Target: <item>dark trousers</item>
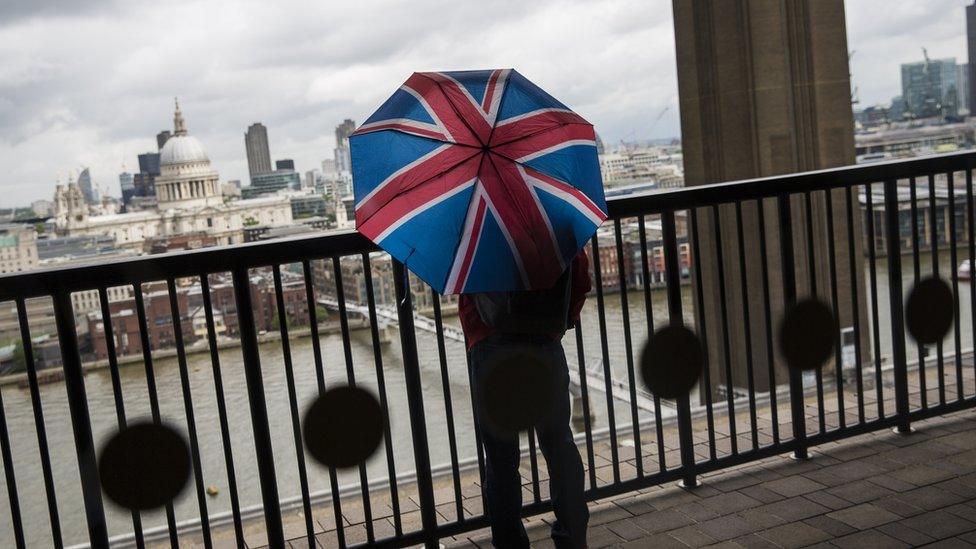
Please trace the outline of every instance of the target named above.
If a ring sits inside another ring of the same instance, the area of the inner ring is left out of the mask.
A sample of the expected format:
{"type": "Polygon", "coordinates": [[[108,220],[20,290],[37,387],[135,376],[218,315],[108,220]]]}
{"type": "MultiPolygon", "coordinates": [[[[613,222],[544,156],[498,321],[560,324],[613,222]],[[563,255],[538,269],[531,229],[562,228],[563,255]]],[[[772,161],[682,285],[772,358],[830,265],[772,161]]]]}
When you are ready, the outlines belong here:
{"type": "MultiPolygon", "coordinates": [[[[536,428],[539,445],[548,466],[550,491],[555,517],[551,535],[557,547],[585,547],[586,529],[589,516],[584,497],[584,474],[582,461],[570,428],[569,376],[567,363],[561,343],[545,339],[536,339],[530,343],[552,358],[556,366],[553,370],[558,390],[552,413],[536,428]]],[[[529,543],[520,515],[522,504],[522,488],[519,470],[520,455],[518,437],[514,434],[505,435],[489,428],[483,418],[479,418],[480,402],[476,402],[475,420],[478,424],[485,452],[485,507],[491,529],[493,546],[500,548],[528,548],[529,543]]],[[[492,354],[514,344],[527,345],[524,339],[514,340],[496,335],[476,344],[469,352],[475,398],[480,398],[479,383],[483,383],[490,368],[492,354]]]]}

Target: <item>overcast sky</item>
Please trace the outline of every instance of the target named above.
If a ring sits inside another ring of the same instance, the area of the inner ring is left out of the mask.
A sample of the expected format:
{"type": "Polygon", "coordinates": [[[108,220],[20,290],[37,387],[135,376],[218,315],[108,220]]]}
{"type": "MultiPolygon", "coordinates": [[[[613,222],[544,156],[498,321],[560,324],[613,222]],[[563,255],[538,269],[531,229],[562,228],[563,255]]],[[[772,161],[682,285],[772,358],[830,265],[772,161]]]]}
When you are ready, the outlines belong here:
{"type": "MultiPolygon", "coordinates": [[[[33,199],[50,197],[57,179],[88,165],[96,182],[117,197],[120,168],[136,171],[136,154],[155,149],[155,133],[172,127],[173,96],[179,96],[190,133],[202,140],[223,180],[247,178],[243,132],[250,123],[261,120],[268,128],[273,159],[293,158],[299,171],[315,168],[332,155],[334,127],[346,117],[360,122],[413,71],[514,67],[594,123],[605,142],[679,135],[671,0],[491,1],[358,1],[353,2],[174,0],[2,0],[0,12],[0,207],[27,205],[33,199]]],[[[846,0],[849,47],[855,51],[851,67],[862,105],[886,101],[899,93],[899,63],[919,60],[924,45],[932,58],[951,57],[966,61],[964,0],[846,0]]]]}

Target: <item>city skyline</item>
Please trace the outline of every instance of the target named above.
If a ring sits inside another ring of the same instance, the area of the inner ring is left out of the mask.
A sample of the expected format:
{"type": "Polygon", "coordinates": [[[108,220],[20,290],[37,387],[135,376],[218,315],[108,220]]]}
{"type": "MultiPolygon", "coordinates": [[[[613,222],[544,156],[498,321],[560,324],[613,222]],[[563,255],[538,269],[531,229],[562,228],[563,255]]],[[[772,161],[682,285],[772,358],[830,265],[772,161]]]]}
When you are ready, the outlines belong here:
{"type": "MultiPolygon", "coordinates": [[[[412,70],[514,66],[549,89],[558,89],[569,105],[594,122],[605,143],[679,136],[671,2],[660,0],[646,5],[632,0],[613,0],[604,3],[578,2],[567,6],[544,1],[528,9],[501,5],[489,18],[479,16],[471,29],[456,23],[473,21],[472,7],[435,8],[421,4],[409,9],[371,4],[313,11],[324,8],[248,5],[231,13],[211,4],[180,4],[166,10],[140,10],[139,6],[87,2],[57,14],[27,5],[0,8],[0,43],[7,54],[0,56],[0,74],[5,75],[0,98],[0,161],[8,168],[0,179],[1,207],[23,206],[51,195],[59,173],[88,165],[94,182],[118,196],[118,176],[123,163],[131,168],[138,154],[155,150],[155,134],[167,126],[172,95],[180,95],[185,110],[195,121],[194,132],[208,143],[212,160],[225,180],[248,180],[247,157],[241,135],[255,120],[264,123],[275,136],[275,157],[294,158],[298,171],[313,169],[333,154],[335,127],[348,117],[361,122],[412,70]],[[104,35],[109,12],[116,36],[129,36],[130,26],[176,30],[141,34],[138,46],[120,52],[95,39],[83,44],[71,37],[104,35]],[[366,24],[379,25],[368,47],[349,48],[366,24]],[[453,35],[467,31],[468,40],[449,40],[426,32],[436,28],[453,35]],[[201,23],[219,15],[223,24],[216,28],[201,23]]],[[[854,0],[847,7],[851,70],[862,106],[887,101],[899,93],[899,64],[921,59],[923,45],[932,57],[966,59],[965,0],[943,0],[923,4],[854,0]]]]}

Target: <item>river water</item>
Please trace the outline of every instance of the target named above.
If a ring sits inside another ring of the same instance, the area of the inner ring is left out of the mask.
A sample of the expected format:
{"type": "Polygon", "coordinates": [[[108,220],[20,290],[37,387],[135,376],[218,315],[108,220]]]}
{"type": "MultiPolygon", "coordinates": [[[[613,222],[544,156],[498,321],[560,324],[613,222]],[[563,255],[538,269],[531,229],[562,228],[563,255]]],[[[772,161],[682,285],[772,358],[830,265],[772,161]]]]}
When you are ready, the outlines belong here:
{"type": "MultiPolygon", "coordinates": [[[[51,531],[29,391],[10,384],[2,389],[27,541],[30,546],[51,546],[51,531]]],[[[88,541],[67,398],[63,383],[57,382],[40,386],[63,538],[67,545],[88,541]]],[[[220,494],[207,498],[209,514],[230,511],[230,500],[222,450],[212,369],[209,352],[188,356],[189,375],[205,485],[215,485],[220,494]]],[[[240,349],[230,348],[219,351],[241,506],[259,505],[261,500],[250,422],[250,415],[240,349]]],[[[280,342],[263,343],[260,350],[279,492],[282,499],[300,495],[296,456],[280,342]]],[[[435,336],[429,332],[417,331],[431,464],[446,464],[450,461],[444,398],[435,336]]],[[[397,331],[391,330],[393,342],[382,346],[383,369],[391,413],[391,433],[398,474],[412,470],[413,454],[397,331]]],[[[445,341],[459,457],[463,460],[475,456],[469,393],[463,347],[459,342],[445,341]]],[[[100,448],[116,430],[116,415],[109,372],[104,369],[88,373],[85,378],[96,448],[100,448]]],[[[163,420],[186,434],[186,423],[177,360],[169,358],[153,362],[163,420]]],[[[626,380],[627,368],[620,295],[612,292],[605,297],[607,336],[611,368],[618,379],[626,380]]],[[[316,397],[316,377],[310,337],[291,340],[299,406],[302,411],[316,397]]],[[[127,418],[131,420],[150,418],[145,372],[141,362],[122,366],[121,375],[127,418]]],[[[353,332],[351,344],[356,382],[376,390],[375,363],[368,329],[353,332]]],[[[321,336],[327,387],[347,382],[340,335],[321,336]]],[[[584,355],[588,365],[599,363],[602,355],[595,297],[589,298],[583,313],[584,355]]],[[[634,358],[648,335],[642,292],[632,292],[628,295],[634,358]]],[[[878,286],[882,355],[889,354],[887,275],[883,258],[878,261],[878,286]]],[[[192,480],[174,504],[178,521],[200,516],[192,480]]],[[[132,530],[130,514],[105,500],[110,535],[124,534],[132,530]]],[[[973,346],[968,283],[960,285],[962,348],[973,346]]],[[[311,492],[328,491],[329,482],[327,471],[306,457],[311,492]]],[[[382,448],[366,463],[370,480],[387,476],[385,452],[382,448]]],[[[597,428],[606,426],[606,399],[602,393],[589,391],[597,428]]],[[[660,289],[652,292],[654,324],[667,322],[666,296],[660,289]]],[[[162,512],[142,514],[144,529],[166,524],[162,512]]],[[[13,535],[9,522],[0,521],[0,546],[13,546],[13,535]]],[[[681,289],[686,322],[693,322],[690,287],[681,289]]],[[[571,368],[577,364],[575,338],[570,335],[564,340],[571,368]]],[[[614,405],[618,423],[629,423],[630,412],[626,403],[614,405]]],[[[0,516],[10,517],[5,485],[0,488],[0,516]]],[[[354,470],[340,473],[340,485],[358,483],[358,473],[354,470]]],[[[911,284],[911,264],[909,256],[903,259],[906,293],[911,284]]],[[[939,264],[944,275],[950,272],[948,252],[942,252],[939,264]]],[[[931,259],[923,257],[923,273],[930,269],[931,259]]],[[[909,357],[914,356],[914,346],[909,344],[909,357]]]]}

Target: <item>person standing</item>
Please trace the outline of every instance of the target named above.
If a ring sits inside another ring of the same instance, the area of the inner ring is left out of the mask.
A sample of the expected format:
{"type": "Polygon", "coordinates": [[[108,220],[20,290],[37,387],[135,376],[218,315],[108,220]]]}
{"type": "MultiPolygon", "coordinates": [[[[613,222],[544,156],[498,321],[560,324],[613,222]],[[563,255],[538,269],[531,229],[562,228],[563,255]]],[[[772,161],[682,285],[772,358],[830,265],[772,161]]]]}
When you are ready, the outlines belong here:
{"type": "Polygon", "coordinates": [[[528,538],[521,520],[522,490],[519,468],[520,457],[518,433],[498,428],[485,413],[485,386],[494,368],[499,367],[499,358],[514,349],[526,349],[548,362],[553,385],[552,409],[534,426],[548,467],[551,499],[555,516],[551,534],[556,547],[579,548],[586,546],[586,532],[589,515],[584,496],[584,473],[582,460],[570,426],[569,371],[561,340],[566,330],[576,324],[591,284],[588,256],[581,250],[551,290],[460,295],[459,316],[467,342],[475,406],[475,420],[481,432],[485,455],[485,507],[491,530],[493,546],[500,548],[529,548],[528,538]]]}

